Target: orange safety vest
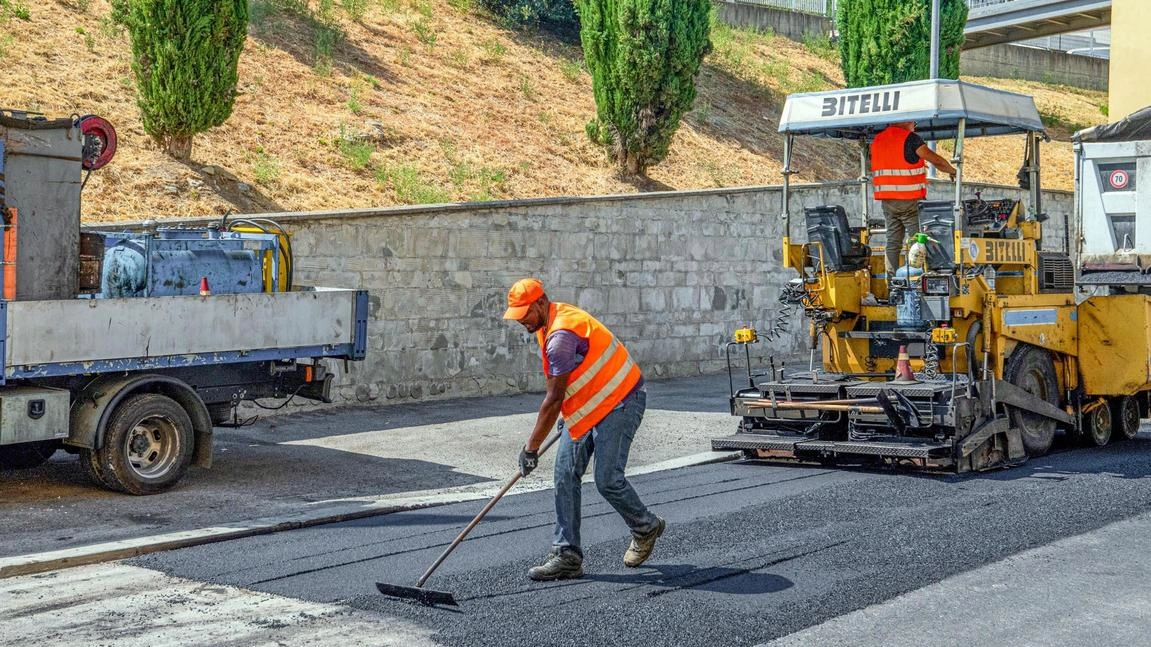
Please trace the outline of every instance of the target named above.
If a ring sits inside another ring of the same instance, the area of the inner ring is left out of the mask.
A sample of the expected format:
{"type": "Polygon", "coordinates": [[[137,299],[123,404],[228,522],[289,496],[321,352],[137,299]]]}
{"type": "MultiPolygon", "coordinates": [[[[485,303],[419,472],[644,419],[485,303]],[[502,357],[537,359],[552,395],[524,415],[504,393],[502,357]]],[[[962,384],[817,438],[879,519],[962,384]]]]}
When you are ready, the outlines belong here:
{"type": "Polygon", "coordinates": [[[912,131],[893,125],[880,132],[874,139],[871,148],[871,167],[873,179],[874,195],[875,200],[919,200],[926,198],[927,186],[926,164],[922,158],[916,164],[909,164],[904,157],[904,146],[912,131]]]}
{"type": "Polygon", "coordinates": [[[542,351],[544,375],[548,375],[548,361],[546,351],[546,339],[553,331],[567,330],[588,341],[588,350],[581,364],[574,369],[570,375],[561,409],[565,425],[573,440],[578,440],[602,420],[628,395],[641,379],[641,371],[624,346],[603,324],[586,312],[572,305],[554,302],[550,306],[548,328],[537,331],[537,337],[542,351]]]}

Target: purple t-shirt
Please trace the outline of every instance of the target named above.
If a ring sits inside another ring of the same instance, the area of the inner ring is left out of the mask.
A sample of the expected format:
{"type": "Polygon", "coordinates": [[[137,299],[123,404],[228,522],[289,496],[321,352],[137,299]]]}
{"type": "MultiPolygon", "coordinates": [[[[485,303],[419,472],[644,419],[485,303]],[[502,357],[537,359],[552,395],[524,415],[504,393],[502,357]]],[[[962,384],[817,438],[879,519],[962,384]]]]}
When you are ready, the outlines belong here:
{"type": "Polygon", "coordinates": [[[583,360],[588,350],[588,341],[570,331],[561,329],[553,332],[547,337],[545,351],[548,361],[548,376],[553,377],[564,375],[573,371],[583,360]]]}
{"type": "MultiPolygon", "coordinates": [[[[568,374],[581,364],[585,357],[589,346],[587,340],[568,330],[561,329],[553,332],[547,337],[545,347],[548,363],[548,376],[553,377],[568,374]]],[[[642,376],[631,392],[641,389],[644,385],[644,380],[642,376]]]]}

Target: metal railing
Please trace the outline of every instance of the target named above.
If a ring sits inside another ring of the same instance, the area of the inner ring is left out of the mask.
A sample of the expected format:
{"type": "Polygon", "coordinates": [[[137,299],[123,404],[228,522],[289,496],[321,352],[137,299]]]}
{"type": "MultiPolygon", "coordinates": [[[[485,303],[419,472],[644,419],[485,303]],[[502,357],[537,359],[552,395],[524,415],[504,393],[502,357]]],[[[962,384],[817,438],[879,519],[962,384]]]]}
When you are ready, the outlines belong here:
{"type": "Polygon", "coordinates": [[[786,10],[830,17],[834,17],[835,12],[836,0],[733,0],[738,4],[756,5],[765,6],[786,10]]]}
{"type": "Polygon", "coordinates": [[[1020,1],[1018,0],[966,0],[969,9],[975,9],[995,5],[1020,1]]]}
{"type": "MultiPolygon", "coordinates": [[[[745,4],[767,6],[785,10],[800,12],[830,17],[834,17],[837,0],[731,0],[739,4],[745,4]]],[[[1008,3],[1025,1],[1029,0],[965,0],[970,10],[1008,3]]]]}

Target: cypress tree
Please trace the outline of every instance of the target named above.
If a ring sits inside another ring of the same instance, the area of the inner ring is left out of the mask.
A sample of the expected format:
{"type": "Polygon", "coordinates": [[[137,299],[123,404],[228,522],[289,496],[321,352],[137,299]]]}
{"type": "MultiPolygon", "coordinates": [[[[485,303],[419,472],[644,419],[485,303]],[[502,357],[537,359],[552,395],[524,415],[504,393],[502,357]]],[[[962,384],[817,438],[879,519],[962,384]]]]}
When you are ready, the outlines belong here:
{"type": "Polygon", "coordinates": [[[133,55],[132,68],[136,79],[137,99],[145,131],[173,157],[186,161],[191,155],[193,136],[225,122],[231,114],[236,96],[238,59],[246,38],[248,11],[248,0],[127,0],[126,23],[131,36],[133,55]]]}
{"type": "MultiPolygon", "coordinates": [[[[860,87],[926,79],[930,76],[931,0],[841,0],[838,5],[836,18],[842,67],[848,87],[860,87]]],[[[967,6],[964,0],[942,0],[940,14],[940,45],[939,78],[958,79],[960,50],[964,38],[963,32],[967,19],[967,6]]]]}
{"type": "Polygon", "coordinates": [[[671,139],[684,113],[690,109],[696,95],[695,81],[703,58],[710,50],[709,32],[711,7],[709,0],[577,0],[584,54],[592,78],[598,116],[587,125],[587,132],[592,141],[605,147],[622,170],[630,174],[640,174],[666,157],[671,139]]]}

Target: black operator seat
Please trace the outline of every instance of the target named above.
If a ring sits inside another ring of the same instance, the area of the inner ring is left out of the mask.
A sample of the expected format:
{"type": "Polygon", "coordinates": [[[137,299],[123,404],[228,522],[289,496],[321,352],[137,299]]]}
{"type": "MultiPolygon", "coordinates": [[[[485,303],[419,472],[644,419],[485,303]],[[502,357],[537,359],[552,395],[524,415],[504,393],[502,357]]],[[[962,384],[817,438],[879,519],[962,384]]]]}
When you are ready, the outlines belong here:
{"type": "Polygon", "coordinates": [[[936,242],[928,241],[927,246],[927,267],[932,271],[946,271],[955,269],[954,254],[955,211],[953,201],[918,201],[918,214],[920,229],[936,242]]]}
{"type": "MultiPolygon", "coordinates": [[[[823,257],[827,270],[832,272],[845,271],[857,271],[867,267],[871,253],[870,248],[860,242],[863,227],[850,227],[846,213],[841,205],[827,205],[804,209],[807,225],[808,241],[821,243],[823,251],[823,257]]],[[[818,255],[813,251],[813,263],[817,271],[821,271],[818,255]]]]}

